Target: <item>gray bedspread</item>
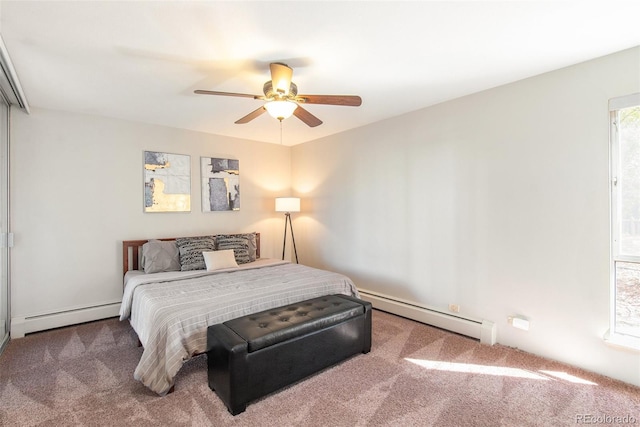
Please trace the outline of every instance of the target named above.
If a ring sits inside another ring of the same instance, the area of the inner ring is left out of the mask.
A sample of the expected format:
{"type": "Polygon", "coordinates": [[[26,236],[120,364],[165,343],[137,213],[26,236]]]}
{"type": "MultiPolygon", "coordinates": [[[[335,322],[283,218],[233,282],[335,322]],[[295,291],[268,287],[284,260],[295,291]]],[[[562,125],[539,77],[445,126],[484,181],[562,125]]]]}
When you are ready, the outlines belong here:
{"type": "Polygon", "coordinates": [[[347,276],[336,273],[287,262],[277,262],[273,264],[258,264],[258,266],[219,272],[198,272],[185,279],[183,275],[166,273],[141,275],[127,282],[120,314],[120,320],[129,319],[144,347],[144,351],[133,376],[157,394],[164,395],[169,391],[180,368],[193,354],[206,352],[206,331],[208,326],[241,316],[324,295],[337,294],[359,296],[356,286],[347,276]]]}

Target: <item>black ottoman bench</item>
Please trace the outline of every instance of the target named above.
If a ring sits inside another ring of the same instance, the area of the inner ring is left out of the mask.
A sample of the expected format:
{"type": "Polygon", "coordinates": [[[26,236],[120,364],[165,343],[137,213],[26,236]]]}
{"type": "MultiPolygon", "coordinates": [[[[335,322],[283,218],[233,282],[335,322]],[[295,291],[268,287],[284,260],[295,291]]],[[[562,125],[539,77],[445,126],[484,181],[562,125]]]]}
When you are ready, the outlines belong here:
{"type": "Polygon", "coordinates": [[[342,295],[329,295],[249,315],[211,326],[207,329],[207,358],[209,387],[215,391],[233,415],[243,412],[249,402],[271,393],[358,353],[368,353],[371,348],[371,304],[358,298],[342,295]]]}

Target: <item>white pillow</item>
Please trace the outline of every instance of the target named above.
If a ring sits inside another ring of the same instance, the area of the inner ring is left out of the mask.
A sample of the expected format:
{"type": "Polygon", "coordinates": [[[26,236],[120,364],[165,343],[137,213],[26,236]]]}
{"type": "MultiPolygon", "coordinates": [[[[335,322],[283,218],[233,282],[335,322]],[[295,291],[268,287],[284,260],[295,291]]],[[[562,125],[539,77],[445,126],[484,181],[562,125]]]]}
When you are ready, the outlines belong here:
{"type": "Polygon", "coordinates": [[[202,252],[206,267],[206,271],[211,271],[228,268],[238,268],[233,249],[228,250],[210,251],[204,251],[202,252]]]}

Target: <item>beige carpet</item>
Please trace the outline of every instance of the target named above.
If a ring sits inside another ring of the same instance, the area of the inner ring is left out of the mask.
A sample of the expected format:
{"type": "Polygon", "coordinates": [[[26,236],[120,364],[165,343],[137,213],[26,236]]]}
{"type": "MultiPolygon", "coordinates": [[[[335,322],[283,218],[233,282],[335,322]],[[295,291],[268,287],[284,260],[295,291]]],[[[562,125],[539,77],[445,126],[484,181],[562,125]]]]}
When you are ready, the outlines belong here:
{"type": "Polygon", "coordinates": [[[600,422],[607,425],[640,424],[640,389],[604,377],[498,345],[489,347],[470,339],[385,313],[374,310],[372,353],[357,356],[248,406],[247,411],[235,417],[231,416],[218,398],[207,386],[206,356],[197,357],[186,363],[178,376],[174,393],[161,399],[131,377],[142,350],[135,346],[135,336],[127,322],[111,319],[34,334],[10,342],[0,359],[0,424],[8,426],[123,425],[147,426],[169,425],[204,426],[564,426],[600,422]]]}

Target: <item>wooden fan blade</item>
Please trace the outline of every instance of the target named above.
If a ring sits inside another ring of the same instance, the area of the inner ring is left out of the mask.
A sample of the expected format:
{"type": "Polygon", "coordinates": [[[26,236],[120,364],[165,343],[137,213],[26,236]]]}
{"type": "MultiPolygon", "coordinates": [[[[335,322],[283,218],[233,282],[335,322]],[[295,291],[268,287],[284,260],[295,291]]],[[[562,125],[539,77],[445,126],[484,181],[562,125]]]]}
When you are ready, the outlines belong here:
{"type": "Polygon", "coordinates": [[[290,89],[293,71],[290,67],[285,64],[279,63],[271,63],[270,65],[271,79],[274,92],[280,93],[284,95],[288,95],[290,89]]]}
{"type": "Polygon", "coordinates": [[[302,107],[298,106],[294,111],[293,115],[294,115],[310,127],[315,127],[323,123],[322,121],[302,107]]]}
{"type": "Polygon", "coordinates": [[[239,93],[223,92],[214,91],[202,90],[196,90],[193,92],[197,94],[216,95],[226,96],[239,97],[243,97],[257,99],[264,99],[264,96],[248,94],[239,93]]]}
{"type": "Polygon", "coordinates": [[[359,96],[343,95],[298,95],[295,101],[308,104],[324,104],[329,105],[352,106],[361,106],[362,100],[359,96]]]}
{"type": "Polygon", "coordinates": [[[236,124],[245,124],[258,117],[266,111],[264,107],[261,107],[241,118],[234,123],[236,124]]]}

